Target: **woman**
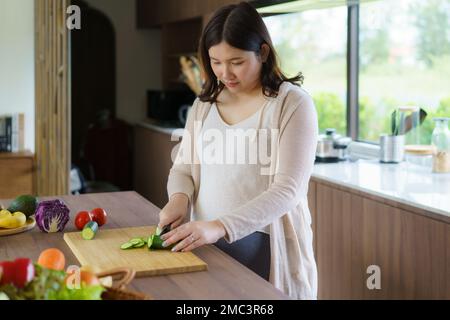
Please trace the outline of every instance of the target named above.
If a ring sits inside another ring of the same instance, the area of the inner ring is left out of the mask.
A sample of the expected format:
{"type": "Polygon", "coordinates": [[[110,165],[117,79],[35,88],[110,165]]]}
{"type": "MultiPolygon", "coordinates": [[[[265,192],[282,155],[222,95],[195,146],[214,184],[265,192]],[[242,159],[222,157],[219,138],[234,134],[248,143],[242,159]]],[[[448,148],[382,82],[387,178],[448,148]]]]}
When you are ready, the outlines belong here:
{"type": "Polygon", "coordinates": [[[214,244],[295,299],[317,299],[317,273],[313,250],[311,219],[307,201],[308,184],[314,161],[318,128],[315,107],[309,95],[295,83],[303,80],[301,74],[293,78],[288,78],[280,71],[271,39],[262,19],[254,8],[245,2],[220,8],[213,16],[203,31],[199,47],[199,55],[205,78],[203,90],[190,112],[177,157],[169,175],[168,184],[169,201],[160,213],[159,227],[170,226],[171,230],[163,235],[164,245],[176,244],[173,251],[189,251],[206,244],[214,244]],[[262,150],[270,149],[270,156],[266,157],[262,150]],[[244,143],[235,143],[236,139],[243,138],[244,143]],[[258,161],[248,161],[256,154],[258,161]]]}

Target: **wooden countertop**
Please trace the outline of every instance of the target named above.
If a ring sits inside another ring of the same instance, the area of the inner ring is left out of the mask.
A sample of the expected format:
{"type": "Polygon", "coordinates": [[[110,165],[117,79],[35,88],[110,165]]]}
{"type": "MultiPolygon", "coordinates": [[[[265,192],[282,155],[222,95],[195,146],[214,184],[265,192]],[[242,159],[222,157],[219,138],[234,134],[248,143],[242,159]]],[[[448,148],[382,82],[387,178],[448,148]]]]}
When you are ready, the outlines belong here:
{"type": "Polygon", "coordinates": [[[34,157],[34,154],[31,152],[27,150],[19,152],[0,152],[0,159],[4,159],[19,158],[27,158],[34,157]]]}
{"type": "MultiPolygon", "coordinates": [[[[290,299],[285,294],[235,260],[212,245],[207,245],[192,251],[208,264],[208,270],[204,271],[134,279],[128,287],[131,290],[138,291],[150,294],[156,299],[239,299],[290,299]]],[[[108,213],[108,222],[103,228],[109,228],[130,227],[157,224],[160,209],[135,192],[123,192],[79,195],[81,196],[60,196],[56,198],[62,199],[70,209],[70,220],[66,226],[64,232],[76,231],[74,224],[74,217],[78,211],[87,210],[97,207],[103,207],[108,213]]],[[[50,247],[56,247],[63,251],[66,257],[66,265],[80,265],[63,239],[63,233],[45,234],[36,226],[33,230],[20,234],[0,238],[0,254],[1,260],[10,260],[19,257],[28,257],[36,261],[41,251],[50,247]]],[[[3,205],[7,206],[10,201],[2,200],[3,205]]],[[[53,199],[57,197],[44,197],[40,200],[53,199]]]]}

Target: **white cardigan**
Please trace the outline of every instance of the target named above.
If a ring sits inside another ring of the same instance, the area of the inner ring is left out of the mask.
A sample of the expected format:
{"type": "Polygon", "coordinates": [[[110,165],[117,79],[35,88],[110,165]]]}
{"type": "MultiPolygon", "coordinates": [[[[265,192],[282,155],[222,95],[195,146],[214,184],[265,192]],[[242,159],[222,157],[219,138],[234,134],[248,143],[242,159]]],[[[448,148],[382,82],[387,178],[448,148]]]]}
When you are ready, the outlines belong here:
{"type": "MultiPolygon", "coordinates": [[[[270,224],[271,265],[270,272],[270,282],[291,297],[295,299],[317,299],[317,269],[313,249],[313,237],[311,225],[311,217],[308,205],[307,195],[309,182],[314,162],[318,131],[317,116],[313,101],[307,92],[285,81],[280,87],[278,95],[275,99],[276,108],[271,120],[271,128],[279,131],[277,142],[271,152],[271,162],[268,171],[270,183],[267,190],[244,205],[224,215],[220,219],[226,230],[225,240],[231,243],[244,237],[270,224]]],[[[197,98],[188,117],[182,141],[173,166],[170,171],[167,188],[169,197],[176,193],[184,193],[190,198],[190,204],[195,203],[198,194],[200,177],[200,163],[196,150],[196,141],[203,122],[211,107],[211,103],[204,103],[197,98]]]]}

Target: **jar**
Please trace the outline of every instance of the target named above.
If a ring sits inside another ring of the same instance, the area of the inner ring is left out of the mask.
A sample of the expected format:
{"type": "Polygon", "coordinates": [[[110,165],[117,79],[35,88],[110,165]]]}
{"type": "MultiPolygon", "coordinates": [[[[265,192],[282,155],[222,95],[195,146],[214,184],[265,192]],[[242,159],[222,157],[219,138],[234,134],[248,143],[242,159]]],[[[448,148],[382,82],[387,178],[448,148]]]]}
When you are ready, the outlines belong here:
{"type": "Polygon", "coordinates": [[[405,160],[408,164],[412,164],[421,166],[426,167],[431,172],[433,156],[435,148],[431,145],[410,145],[405,147],[405,160]]]}
{"type": "Polygon", "coordinates": [[[432,144],[436,148],[435,152],[433,156],[433,172],[438,173],[446,173],[450,172],[450,132],[448,128],[448,124],[449,118],[439,117],[441,118],[434,118],[435,123],[435,127],[432,134],[432,144]]]}

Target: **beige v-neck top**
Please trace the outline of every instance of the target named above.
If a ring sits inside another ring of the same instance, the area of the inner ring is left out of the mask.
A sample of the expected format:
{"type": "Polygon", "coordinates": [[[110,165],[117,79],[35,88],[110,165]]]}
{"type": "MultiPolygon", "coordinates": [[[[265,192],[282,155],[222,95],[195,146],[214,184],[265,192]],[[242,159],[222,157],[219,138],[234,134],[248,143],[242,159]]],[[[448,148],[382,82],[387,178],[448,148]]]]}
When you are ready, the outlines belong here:
{"type": "MultiPolygon", "coordinates": [[[[231,125],[226,123],[221,116],[216,104],[213,104],[204,122],[199,136],[196,141],[198,153],[200,154],[200,184],[198,197],[194,205],[192,220],[211,221],[217,219],[242,206],[262,193],[268,188],[270,181],[269,176],[261,174],[262,162],[270,155],[266,152],[259,157],[258,152],[270,151],[270,135],[265,135],[265,139],[256,139],[255,135],[258,130],[270,130],[270,120],[273,115],[274,107],[273,101],[266,101],[254,114],[236,124],[231,125]]],[[[260,232],[271,233],[268,225],[259,229],[260,232]]]]}
{"type": "MultiPolygon", "coordinates": [[[[278,130],[279,134],[272,138],[269,169],[266,173],[268,182],[264,191],[242,205],[233,207],[234,209],[220,211],[220,219],[226,230],[225,240],[231,243],[244,237],[269,225],[271,258],[270,281],[273,285],[295,299],[317,299],[317,269],[313,248],[313,235],[307,195],[309,182],[314,163],[318,132],[317,114],[311,97],[305,90],[288,82],[283,82],[279,88],[278,97],[272,98],[273,112],[269,120],[271,130],[278,130]]],[[[195,214],[193,210],[199,200],[202,179],[201,175],[202,167],[196,142],[206,119],[212,109],[212,104],[197,99],[189,113],[182,139],[169,175],[167,188],[169,197],[176,193],[185,193],[189,198],[192,219],[195,214]]],[[[253,173],[243,171],[239,181],[250,181],[256,177],[253,173]]],[[[249,190],[259,189],[258,184],[248,182],[245,191],[252,196],[257,193],[249,190]]],[[[220,191],[224,193],[234,192],[236,185],[227,184],[220,191]]],[[[263,139],[258,133],[255,139],[263,139]]],[[[208,190],[204,190],[202,197],[206,195],[208,190]]]]}

